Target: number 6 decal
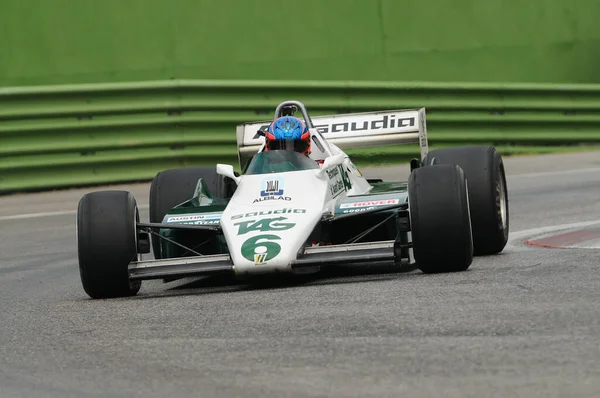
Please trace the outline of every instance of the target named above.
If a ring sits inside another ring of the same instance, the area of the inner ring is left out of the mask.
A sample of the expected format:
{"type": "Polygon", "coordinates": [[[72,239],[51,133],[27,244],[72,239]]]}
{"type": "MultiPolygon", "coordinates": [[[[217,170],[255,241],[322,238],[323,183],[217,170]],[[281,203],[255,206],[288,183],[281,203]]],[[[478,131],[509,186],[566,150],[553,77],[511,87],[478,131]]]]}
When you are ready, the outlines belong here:
{"type": "Polygon", "coordinates": [[[241,252],[244,258],[257,264],[262,263],[275,257],[281,252],[281,246],[272,240],[281,240],[279,236],[271,234],[263,234],[247,239],[241,247],[241,252]]]}

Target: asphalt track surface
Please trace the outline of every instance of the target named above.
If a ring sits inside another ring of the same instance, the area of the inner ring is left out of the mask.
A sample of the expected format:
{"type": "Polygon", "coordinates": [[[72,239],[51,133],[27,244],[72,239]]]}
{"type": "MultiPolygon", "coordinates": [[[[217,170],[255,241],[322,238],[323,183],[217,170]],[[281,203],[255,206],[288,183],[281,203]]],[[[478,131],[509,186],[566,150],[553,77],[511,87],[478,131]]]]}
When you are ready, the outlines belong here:
{"type": "MultiPolygon", "coordinates": [[[[549,249],[522,245],[524,240],[548,227],[600,219],[600,153],[505,159],[510,197],[511,244],[500,255],[476,259],[468,272],[440,275],[425,275],[416,270],[408,273],[371,273],[345,272],[302,283],[249,287],[222,280],[163,282],[145,282],[138,297],[99,301],[89,300],[81,288],[77,265],[74,210],[81,195],[90,189],[0,197],[0,210],[0,397],[394,397],[597,396],[600,388],[600,249],[549,249]]],[[[407,167],[363,170],[366,175],[395,179],[406,177],[407,167]]],[[[140,205],[147,205],[148,184],[124,187],[133,191],[140,205]]]]}

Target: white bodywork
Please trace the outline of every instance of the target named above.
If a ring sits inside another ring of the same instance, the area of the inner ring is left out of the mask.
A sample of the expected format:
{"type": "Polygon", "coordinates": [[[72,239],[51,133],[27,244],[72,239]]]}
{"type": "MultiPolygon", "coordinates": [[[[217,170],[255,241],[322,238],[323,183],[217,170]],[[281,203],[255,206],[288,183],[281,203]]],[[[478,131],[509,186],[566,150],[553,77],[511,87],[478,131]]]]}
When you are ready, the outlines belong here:
{"type": "MultiPolygon", "coordinates": [[[[253,175],[233,176],[233,167],[226,165],[217,165],[217,172],[235,180],[238,186],[221,217],[220,222],[236,274],[267,273],[280,271],[289,272],[291,263],[305,246],[312,231],[325,214],[333,215],[336,204],[349,196],[367,194],[372,187],[340,148],[374,146],[404,143],[419,143],[423,158],[428,151],[424,109],[318,117],[313,118],[314,127],[310,129],[313,142],[311,156],[316,161],[325,161],[322,168],[298,171],[253,175]]],[[[249,123],[238,126],[237,132],[240,161],[263,150],[265,139],[256,132],[269,124],[265,123],[249,123]]]]}
{"type": "Polygon", "coordinates": [[[324,169],[296,171],[279,173],[242,176],[236,191],[222,215],[220,223],[237,273],[255,273],[279,271],[289,271],[290,261],[296,258],[298,252],[304,245],[315,226],[325,213],[333,214],[337,202],[348,195],[348,173],[346,165],[340,164],[324,169]],[[265,188],[273,191],[262,197],[261,192],[265,193],[265,188]]]}

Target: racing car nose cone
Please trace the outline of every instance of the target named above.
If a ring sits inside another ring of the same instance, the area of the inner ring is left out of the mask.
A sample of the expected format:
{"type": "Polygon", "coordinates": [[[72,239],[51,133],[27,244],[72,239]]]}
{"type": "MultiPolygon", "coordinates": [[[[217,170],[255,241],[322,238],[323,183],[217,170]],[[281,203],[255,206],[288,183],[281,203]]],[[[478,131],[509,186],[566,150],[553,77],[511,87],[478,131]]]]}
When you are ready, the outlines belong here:
{"type": "Polygon", "coordinates": [[[290,261],[296,259],[298,251],[304,244],[321,217],[328,187],[326,182],[317,179],[313,170],[271,175],[247,175],[223,213],[221,224],[228,248],[237,273],[258,273],[278,271],[291,272],[290,261]]]}

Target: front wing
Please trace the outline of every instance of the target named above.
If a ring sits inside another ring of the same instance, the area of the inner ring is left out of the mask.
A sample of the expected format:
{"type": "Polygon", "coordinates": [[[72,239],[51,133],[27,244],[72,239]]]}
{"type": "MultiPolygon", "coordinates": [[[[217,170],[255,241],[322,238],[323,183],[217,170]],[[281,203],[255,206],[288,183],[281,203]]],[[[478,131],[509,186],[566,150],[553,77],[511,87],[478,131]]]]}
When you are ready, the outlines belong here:
{"type": "MultiPolygon", "coordinates": [[[[291,271],[300,271],[304,268],[346,264],[372,263],[391,262],[400,257],[400,250],[408,246],[393,240],[389,241],[358,243],[308,247],[299,255],[297,259],[290,262],[291,271]]],[[[132,280],[167,279],[209,275],[217,273],[235,273],[235,268],[229,254],[197,256],[167,259],[132,262],[129,267],[129,275],[132,280]]]]}
{"type": "MultiPolygon", "coordinates": [[[[392,262],[410,264],[412,260],[409,250],[413,245],[399,234],[395,240],[380,241],[359,243],[356,242],[361,236],[343,244],[305,247],[300,251],[296,259],[290,261],[290,271],[300,273],[311,268],[347,264],[369,264],[385,262],[392,262]]],[[[235,267],[229,254],[214,254],[156,260],[134,261],[129,266],[129,276],[131,280],[166,279],[170,280],[188,277],[208,275],[219,273],[235,273],[235,267]]],[[[170,228],[219,231],[221,226],[159,224],[145,223],[138,223],[138,228],[148,230],[153,229],[170,228]]],[[[389,217],[400,216],[407,222],[407,203],[401,203],[370,209],[360,213],[361,215],[392,210],[396,211],[389,217]]],[[[331,215],[323,219],[322,222],[332,222],[341,219],[358,217],[357,213],[331,215]]],[[[406,225],[402,230],[409,231],[406,225]]]]}

